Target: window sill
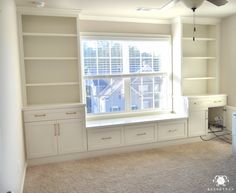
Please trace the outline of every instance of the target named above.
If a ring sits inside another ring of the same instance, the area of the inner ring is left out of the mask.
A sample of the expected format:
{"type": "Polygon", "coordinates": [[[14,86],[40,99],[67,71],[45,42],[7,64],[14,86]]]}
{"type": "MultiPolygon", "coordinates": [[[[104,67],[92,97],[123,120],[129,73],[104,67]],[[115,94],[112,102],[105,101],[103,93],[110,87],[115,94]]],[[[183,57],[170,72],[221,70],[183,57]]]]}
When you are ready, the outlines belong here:
{"type": "Polygon", "coordinates": [[[167,114],[151,115],[145,116],[129,117],[124,118],[106,119],[94,120],[90,121],[86,121],[86,128],[94,128],[108,126],[119,126],[132,124],[139,123],[146,123],[151,122],[164,121],[180,119],[185,119],[189,117],[185,114],[181,114],[169,113],[167,114]]]}

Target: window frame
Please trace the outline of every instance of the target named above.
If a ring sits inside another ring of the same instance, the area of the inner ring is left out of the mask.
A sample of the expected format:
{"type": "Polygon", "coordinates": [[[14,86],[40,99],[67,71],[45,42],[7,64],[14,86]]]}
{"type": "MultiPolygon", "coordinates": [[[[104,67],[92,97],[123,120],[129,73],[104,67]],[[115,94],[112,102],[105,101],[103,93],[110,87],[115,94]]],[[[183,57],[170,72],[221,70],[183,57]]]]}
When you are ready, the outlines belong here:
{"type": "MultiPolygon", "coordinates": [[[[169,113],[173,111],[173,78],[172,73],[173,75],[172,46],[172,40],[171,35],[155,34],[145,34],[123,33],[105,33],[95,32],[97,33],[89,32],[81,32],[80,35],[80,43],[83,40],[116,40],[125,41],[129,40],[144,41],[149,41],[164,40],[169,42],[170,54],[169,64],[165,72],[153,72],[131,73],[123,73],[122,75],[118,74],[96,75],[84,75],[84,65],[82,65],[84,60],[83,45],[81,44],[80,52],[81,60],[81,79],[82,97],[83,103],[87,104],[86,103],[86,97],[85,78],[88,79],[123,78],[125,83],[125,78],[138,77],[145,77],[152,76],[150,77],[156,76],[165,75],[167,80],[167,88],[168,102],[168,106],[166,110],[154,109],[144,109],[136,111],[131,110],[122,112],[114,112],[94,114],[86,114],[87,119],[91,120],[98,119],[115,118],[119,118],[136,115],[141,116],[149,115],[154,114],[162,114],[169,113]]],[[[124,84],[125,92],[129,92],[127,86],[129,84],[124,84]]],[[[130,106],[130,99],[125,103],[125,107],[130,106]]]]}

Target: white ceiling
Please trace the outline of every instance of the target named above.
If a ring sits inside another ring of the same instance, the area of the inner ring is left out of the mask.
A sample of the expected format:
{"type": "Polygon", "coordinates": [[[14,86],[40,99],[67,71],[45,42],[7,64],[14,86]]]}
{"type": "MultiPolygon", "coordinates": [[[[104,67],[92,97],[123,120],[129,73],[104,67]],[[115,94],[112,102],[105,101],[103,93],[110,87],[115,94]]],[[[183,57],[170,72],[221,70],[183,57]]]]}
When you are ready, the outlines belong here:
{"type": "MultiPolygon", "coordinates": [[[[78,9],[82,10],[80,14],[87,16],[96,16],[133,18],[154,19],[168,19],[173,18],[179,16],[188,16],[192,15],[191,10],[185,6],[182,2],[178,2],[175,6],[167,10],[160,11],[142,12],[135,10],[139,7],[155,8],[159,8],[170,0],[45,0],[47,8],[74,9],[78,9]]],[[[228,16],[236,13],[236,0],[229,0],[229,3],[223,6],[218,7],[206,1],[197,9],[196,14],[197,16],[206,17],[215,17],[220,18],[228,16]]],[[[32,2],[34,0],[16,0],[17,6],[35,6],[32,2]]]]}

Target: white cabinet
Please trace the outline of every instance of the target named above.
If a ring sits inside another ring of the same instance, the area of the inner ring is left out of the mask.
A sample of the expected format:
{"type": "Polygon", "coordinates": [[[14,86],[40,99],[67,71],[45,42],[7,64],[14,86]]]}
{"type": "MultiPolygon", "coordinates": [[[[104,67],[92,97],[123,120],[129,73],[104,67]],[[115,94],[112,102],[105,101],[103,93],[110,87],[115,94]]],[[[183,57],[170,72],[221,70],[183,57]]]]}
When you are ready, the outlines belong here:
{"type": "Polygon", "coordinates": [[[221,107],[225,106],[227,103],[227,96],[222,94],[220,95],[215,95],[195,96],[189,96],[189,110],[188,129],[188,133],[189,137],[194,137],[203,135],[207,135],[208,129],[208,108],[221,107]]]}
{"type": "Polygon", "coordinates": [[[21,11],[19,17],[19,32],[21,51],[22,84],[24,105],[67,103],[76,103],[82,101],[81,97],[80,78],[80,66],[78,65],[80,57],[79,52],[79,41],[77,28],[78,22],[77,16],[73,13],[67,13],[67,16],[59,16],[60,14],[41,15],[24,13],[24,11],[21,11]]]}
{"type": "Polygon", "coordinates": [[[88,131],[88,150],[106,149],[107,148],[118,147],[122,145],[122,127],[104,127],[102,128],[90,128],[88,131]]]}
{"type": "Polygon", "coordinates": [[[207,118],[208,110],[200,110],[202,109],[198,110],[190,111],[189,115],[189,119],[188,132],[189,137],[193,137],[198,136],[205,135],[207,134],[208,120],[207,118]]]}
{"type": "Polygon", "coordinates": [[[118,147],[122,145],[122,127],[106,127],[104,128],[92,128],[88,130],[88,150],[105,149],[107,148],[118,147]]]}
{"type": "Polygon", "coordinates": [[[27,157],[30,158],[53,156],[57,154],[57,148],[56,123],[53,121],[43,121],[41,122],[25,123],[25,131],[27,150],[27,157]]]}
{"type": "Polygon", "coordinates": [[[218,56],[219,50],[219,25],[217,21],[213,19],[208,19],[208,21],[203,24],[199,21],[199,24],[196,25],[197,30],[195,34],[196,39],[193,42],[193,25],[189,23],[188,18],[180,18],[176,20],[172,26],[173,40],[173,66],[174,81],[173,85],[174,89],[176,95],[182,95],[186,96],[191,95],[199,95],[214,94],[218,93],[219,89],[218,90],[219,60],[218,56]]]}
{"type": "Polygon", "coordinates": [[[84,111],[84,104],[80,107],[76,108],[58,108],[46,109],[30,110],[28,109],[24,111],[25,130],[26,142],[27,158],[29,159],[60,155],[68,153],[74,153],[84,151],[86,150],[86,135],[84,111]]]}
{"type": "Polygon", "coordinates": [[[83,151],[84,147],[84,140],[85,142],[84,135],[84,128],[83,121],[78,119],[73,119],[69,120],[64,120],[58,121],[58,152],[59,154],[72,153],[83,151]]]}
{"type": "Polygon", "coordinates": [[[139,144],[155,142],[156,140],[156,124],[154,123],[150,124],[144,124],[129,126],[127,126],[124,128],[125,144],[130,145],[135,144],[139,144]]]}
{"type": "Polygon", "coordinates": [[[124,147],[130,145],[139,145],[149,143],[155,143],[159,141],[163,141],[187,138],[187,119],[184,118],[180,119],[175,119],[163,121],[154,121],[145,123],[137,124],[137,123],[130,125],[125,124],[121,126],[95,126],[87,128],[88,142],[88,150],[95,150],[111,148],[120,147],[124,147]]]}
{"type": "Polygon", "coordinates": [[[163,141],[176,139],[185,138],[187,137],[187,125],[186,121],[176,121],[172,122],[167,122],[159,123],[158,126],[157,133],[158,141],[163,141]]]}

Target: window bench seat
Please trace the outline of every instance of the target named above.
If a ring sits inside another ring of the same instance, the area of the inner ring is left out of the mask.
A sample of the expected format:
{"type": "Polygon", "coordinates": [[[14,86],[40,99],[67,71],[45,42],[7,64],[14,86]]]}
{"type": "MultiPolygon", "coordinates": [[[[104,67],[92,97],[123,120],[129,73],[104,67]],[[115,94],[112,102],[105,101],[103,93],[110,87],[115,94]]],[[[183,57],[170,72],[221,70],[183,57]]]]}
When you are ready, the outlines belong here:
{"type": "Polygon", "coordinates": [[[188,118],[189,117],[185,114],[168,113],[168,114],[149,115],[133,117],[118,118],[110,119],[106,119],[92,120],[86,121],[86,128],[95,128],[109,126],[116,126],[131,125],[135,123],[144,123],[164,121],[169,121],[188,118]]]}
{"type": "Polygon", "coordinates": [[[86,125],[88,141],[88,151],[93,150],[97,150],[109,148],[122,147],[131,145],[135,145],[149,143],[154,143],[162,141],[166,141],[170,140],[187,138],[187,114],[178,114],[170,113],[168,114],[152,115],[146,116],[121,118],[101,120],[91,121],[87,121],[86,125]]]}

